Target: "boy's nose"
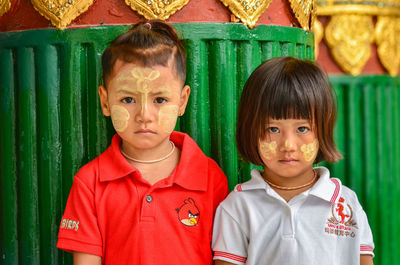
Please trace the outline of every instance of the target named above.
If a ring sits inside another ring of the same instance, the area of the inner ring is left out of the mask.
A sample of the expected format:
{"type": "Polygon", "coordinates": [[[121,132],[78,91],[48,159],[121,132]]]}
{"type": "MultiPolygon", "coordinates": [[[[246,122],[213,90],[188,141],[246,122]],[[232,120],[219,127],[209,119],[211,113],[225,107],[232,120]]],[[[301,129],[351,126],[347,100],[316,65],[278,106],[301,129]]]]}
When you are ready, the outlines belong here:
{"type": "Polygon", "coordinates": [[[140,109],[137,114],[137,118],[139,122],[147,122],[151,120],[151,110],[150,110],[147,102],[143,102],[142,100],[141,104],[140,109]]]}

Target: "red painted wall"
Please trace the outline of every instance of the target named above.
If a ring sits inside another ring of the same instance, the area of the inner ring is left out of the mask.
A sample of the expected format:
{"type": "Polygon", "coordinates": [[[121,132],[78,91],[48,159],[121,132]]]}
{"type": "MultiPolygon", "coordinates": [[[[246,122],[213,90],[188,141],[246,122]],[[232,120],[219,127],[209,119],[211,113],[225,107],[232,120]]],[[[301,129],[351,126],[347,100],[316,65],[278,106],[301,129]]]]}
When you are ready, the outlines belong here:
{"type": "MultiPolygon", "coordinates": [[[[75,19],[68,27],[69,28],[122,24],[132,24],[142,20],[144,18],[127,6],[124,0],[95,0],[89,10],[75,19]]],[[[218,0],[190,0],[188,4],[170,17],[167,21],[172,23],[195,22],[222,22],[227,23],[231,21],[231,12],[218,0]]],[[[12,0],[11,9],[0,18],[0,33],[4,32],[44,28],[54,28],[49,21],[40,15],[33,7],[30,0],[12,0]]],[[[263,24],[300,27],[291,11],[288,0],[274,0],[266,11],[259,19],[257,25],[263,24]]],[[[344,74],[339,67],[334,61],[326,45],[321,43],[319,49],[319,55],[316,61],[322,66],[331,74],[344,74]]],[[[372,48],[372,56],[363,70],[361,74],[381,74],[385,72],[378,59],[375,45],[372,48]]],[[[326,25],[326,19],[321,22],[326,25]]]]}
{"type": "MultiPolygon", "coordinates": [[[[94,26],[117,24],[131,24],[139,21],[144,18],[127,6],[124,0],[95,0],[86,12],[75,19],[67,28],[94,26]]],[[[218,0],[191,0],[188,4],[170,17],[167,21],[172,23],[189,22],[230,22],[230,11],[218,0]]],[[[12,5],[10,10],[0,18],[0,32],[44,28],[52,28],[51,23],[39,14],[33,7],[30,0],[12,0],[12,5]]],[[[268,24],[288,26],[297,23],[291,14],[288,2],[284,0],[274,0],[266,11],[259,19],[257,24],[268,24]]]]}

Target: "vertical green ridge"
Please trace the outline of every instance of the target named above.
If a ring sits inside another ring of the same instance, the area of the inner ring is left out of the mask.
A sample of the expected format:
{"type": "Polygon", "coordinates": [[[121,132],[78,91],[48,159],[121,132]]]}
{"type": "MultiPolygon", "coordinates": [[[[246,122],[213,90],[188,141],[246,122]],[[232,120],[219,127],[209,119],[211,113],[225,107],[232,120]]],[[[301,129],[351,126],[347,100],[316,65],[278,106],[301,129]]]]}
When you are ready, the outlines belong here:
{"type": "Polygon", "coordinates": [[[210,156],[211,150],[210,141],[211,137],[210,132],[210,102],[208,90],[208,83],[209,85],[208,77],[209,75],[207,57],[207,46],[205,42],[200,40],[187,40],[186,43],[187,53],[192,55],[187,58],[187,83],[191,88],[191,93],[185,113],[183,117],[184,121],[182,129],[192,136],[192,137],[197,143],[206,155],[210,156]]]}
{"type": "Polygon", "coordinates": [[[58,251],[53,247],[57,241],[57,234],[60,221],[59,219],[61,208],[62,172],[61,167],[63,144],[61,140],[60,107],[60,101],[65,99],[60,99],[61,77],[65,75],[60,69],[59,47],[51,45],[38,46],[36,63],[37,69],[37,101],[38,133],[38,148],[39,190],[40,235],[41,249],[41,262],[44,264],[55,264],[58,259],[58,251]]]}
{"type": "Polygon", "coordinates": [[[18,47],[16,54],[16,81],[17,87],[16,100],[17,117],[16,121],[18,130],[16,144],[17,149],[18,177],[18,192],[19,206],[18,217],[19,243],[20,253],[19,251],[20,264],[40,265],[40,246],[39,211],[38,207],[39,197],[37,158],[37,139],[38,139],[36,123],[37,119],[36,104],[35,65],[33,48],[25,47],[18,47]]]}
{"type": "Polygon", "coordinates": [[[3,265],[9,265],[18,264],[19,260],[18,241],[19,235],[17,229],[18,206],[19,202],[17,195],[17,177],[16,154],[16,137],[15,98],[15,75],[13,63],[13,51],[10,49],[0,49],[0,67],[3,71],[0,71],[0,151],[0,217],[0,234],[2,235],[0,245],[0,258],[3,265]]]}
{"type": "Polygon", "coordinates": [[[235,145],[235,129],[234,122],[236,119],[236,94],[232,92],[232,88],[235,87],[236,79],[235,75],[228,75],[225,73],[231,73],[236,71],[236,56],[234,49],[236,48],[234,43],[230,41],[212,41],[209,46],[209,65],[210,73],[213,73],[209,80],[210,90],[210,111],[214,116],[211,121],[212,132],[214,136],[211,141],[212,145],[212,155],[217,161],[227,176],[230,189],[233,189],[237,182],[237,153],[235,145]]]}

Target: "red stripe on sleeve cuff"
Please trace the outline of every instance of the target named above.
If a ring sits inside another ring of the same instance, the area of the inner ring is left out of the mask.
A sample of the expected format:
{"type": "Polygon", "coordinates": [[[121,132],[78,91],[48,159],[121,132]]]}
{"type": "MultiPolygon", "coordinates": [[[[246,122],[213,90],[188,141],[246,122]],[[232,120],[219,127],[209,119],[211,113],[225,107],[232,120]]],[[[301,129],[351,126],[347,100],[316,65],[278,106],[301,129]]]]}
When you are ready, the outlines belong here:
{"type": "Polygon", "coordinates": [[[365,246],[361,245],[360,247],[360,251],[363,252],[373,252],[373,248],[369,247],[370,246],[365,246]]]}
{"type": "Polygon", "coordinates": [[[214,253],[214,257],[219,257],[228,259],[239,262],[244,263],[246,262],[247,258],[225,252],[219,251],[215,251],[214,253]]]}

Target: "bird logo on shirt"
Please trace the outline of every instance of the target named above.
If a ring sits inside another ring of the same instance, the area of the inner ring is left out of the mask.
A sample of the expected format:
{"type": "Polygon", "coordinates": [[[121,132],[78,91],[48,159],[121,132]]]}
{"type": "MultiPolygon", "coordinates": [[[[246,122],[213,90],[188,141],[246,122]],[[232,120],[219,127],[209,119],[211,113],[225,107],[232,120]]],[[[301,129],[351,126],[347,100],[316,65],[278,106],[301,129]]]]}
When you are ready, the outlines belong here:
{"type": "Polygon", "coordinates": [[[342,197],[340,197],[339,202],[332,206],[332,217],[327,221],[330,223],[337,225],[343,225],[349,227],[353,227],[357,228],[357,224],[356,223],[353,219],[353,211],[351,206],[344,201],[346,200],[342,197]]]}
{"type": "Polygon", "coordinates": [[[176,210],[178,214],[178,218],[182,224],[186,225],[187,226],[195,226],[198,224],[200,216],[200,212],[196,205],[194,200],[191,198],[187,198],[189,199],[184,200],[184,204],[179,208],[176,209],[176,210]]]}

